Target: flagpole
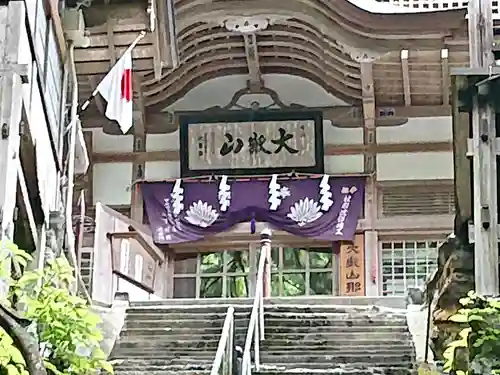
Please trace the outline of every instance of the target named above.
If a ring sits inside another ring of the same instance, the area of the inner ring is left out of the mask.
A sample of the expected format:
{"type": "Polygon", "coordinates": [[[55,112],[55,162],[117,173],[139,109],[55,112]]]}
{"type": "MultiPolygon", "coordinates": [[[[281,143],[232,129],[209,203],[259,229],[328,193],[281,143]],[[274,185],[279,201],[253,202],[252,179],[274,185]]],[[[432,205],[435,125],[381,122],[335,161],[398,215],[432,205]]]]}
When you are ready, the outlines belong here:
{"type": "MultiPolygon", "coordinates": [[[[95,97],[98,93],[98,91],[96,88],[88,98],[81,106],[78,112],[78,116],[79,115],[84,111],[85,111],[95,97]]],[[[141,31],[140,33],[132,43],[126,50],[122,55],[120,58],[133,49],[139,42],[141,40],[145,37],[146,33],[146,31],[141,31]]]]}

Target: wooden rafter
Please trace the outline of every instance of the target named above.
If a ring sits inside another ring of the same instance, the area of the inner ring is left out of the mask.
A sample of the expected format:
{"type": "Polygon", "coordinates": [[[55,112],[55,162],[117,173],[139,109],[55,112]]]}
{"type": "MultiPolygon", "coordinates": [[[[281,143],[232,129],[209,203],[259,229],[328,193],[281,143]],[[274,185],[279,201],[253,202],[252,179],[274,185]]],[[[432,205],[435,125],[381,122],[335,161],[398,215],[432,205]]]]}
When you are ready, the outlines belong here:
{"type": "MultiPolygon", "coordinates": [[[[319,84],[329,93],[350,104],[362,105],[362,94],[359,63],[350,59],[338,47],[337,40],[340,33],[354,48],[383,53],[400,50],[412,45],[412,62],[415,55],[416,66],[427,63],[419,56],[427,51],[444,49],[445,38],[454,62],[468,62],[466,36],[461,30],[463,23],[462,11],[442,12],[438,14],[424,14],[387,15],[391,22],[386,19],[382,22],[368,13],[353,7],[345,0],[332,0],[331,4],[323,3],[322,14],[331,14],[329,18],[321,17],[314,7],[310,8],[297,0],[284,1],[278,0],[274,3],[265,3],[269,10],[277,9],[277,18],[265,29],[258,32],[258,58],[241,49],[241,36],[214,25],[224,21],[225,14],[237,13],[240,8],[251,11],[256,3],[237,2],[231,5],[231,9],[209,0],[188,0],[175,4],[176,39],[182,62],[176,69],[167,73],[165,68],[170,66],[172,58],[168,43],[170,25],[166,25],[166,1],[149,0],[150,14],[137,3],[125,6],[118,4],[91,6],[88,11],[96,18],[103,17],[103,12],[109,8],[108,18],[116,20],[114,34],[111,20],[106,24],[102,21],[90,30],[91,48],[75,52],[79,74],[104,74],[110,69],[106,59],[113,61],[126,46],[125,39],[134,37],[139,29],[146,29],[150,23],[150,15],[156,20],[154,29],[134,51],[134,71],[145,75],[143,83],[145,105],[151,112],[158,112],[181,98],[191,89],[207,80],[229,75],[249,73],[256,83],[260,74],[288,74],[300,76],[319,84]],[[343,18],[356,20],[347,31],[341,23],[332,20],[343,18]],[[107,52],[102,47],[106,42],[110,46],[107,52]],[[311,16],[316,20],[310,23],[311,16]]],[[[375,84],[378,103],[404,105],[435,105],[443,103],[442,95],[433,92],[427,96],[421,92],[427,83],[417,86],[408,94],[409,86],[405,88],[404,101],[394,103],[396,85],[403,86],[403,76],[408,76],[405,85],[409,82],[409,75],[404,72],[407,61],[402,61],[403,73],[392,71],[392,76],[383,85],[375,84]]],[[[255,35],[247,35],[247,47],[255,43],[255,35]]],[[[374,69],[384,64],[383,60],[374,62],[374,69]]],[[[435,62],[429,59],[429,67],[434,70],[435,62]]]]}

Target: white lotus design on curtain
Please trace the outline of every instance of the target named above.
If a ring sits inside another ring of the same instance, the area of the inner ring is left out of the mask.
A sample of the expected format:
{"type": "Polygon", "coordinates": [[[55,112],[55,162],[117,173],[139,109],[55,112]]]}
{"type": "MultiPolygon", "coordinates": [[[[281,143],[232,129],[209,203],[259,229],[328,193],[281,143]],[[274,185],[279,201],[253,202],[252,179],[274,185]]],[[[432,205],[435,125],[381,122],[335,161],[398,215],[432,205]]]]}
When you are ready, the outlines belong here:
{"type": "Polygon", "coordinates": [[[313,222],[322,216],[323,214],[320,210],[318,203],[311,198],[306,198],[300,200],[290,207],[290,213],[287,214],[287,217],[296,222],[298,226],[303,226],[309,223],[313,222]]]}
{"type": "Polygon", "coordinates": [[[220,216],[214,208],[206,202],[199,200],[193,203],[186,212],[185,220],[189,222],[190,224],[198,226],[202,228],[206,228],[213,224],[217,219],[220,216]]]}

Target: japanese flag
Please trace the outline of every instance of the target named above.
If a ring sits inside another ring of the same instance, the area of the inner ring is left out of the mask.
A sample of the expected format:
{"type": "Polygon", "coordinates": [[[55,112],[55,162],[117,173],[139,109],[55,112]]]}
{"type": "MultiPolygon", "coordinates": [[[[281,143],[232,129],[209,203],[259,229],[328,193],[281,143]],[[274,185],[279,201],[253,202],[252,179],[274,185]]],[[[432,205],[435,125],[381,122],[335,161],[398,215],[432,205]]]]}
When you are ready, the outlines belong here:
{"type": "Polygon", "coordinates": [[[99,84],[95,91],[99,93],[106,100],[107,104],[105,115],[108,119],[117,121],[121,130],[125,135],[132,126],[133,118],[132,87],[132,59],[131,48],[129,48],[116,63],[113,67],[99,84]]]}

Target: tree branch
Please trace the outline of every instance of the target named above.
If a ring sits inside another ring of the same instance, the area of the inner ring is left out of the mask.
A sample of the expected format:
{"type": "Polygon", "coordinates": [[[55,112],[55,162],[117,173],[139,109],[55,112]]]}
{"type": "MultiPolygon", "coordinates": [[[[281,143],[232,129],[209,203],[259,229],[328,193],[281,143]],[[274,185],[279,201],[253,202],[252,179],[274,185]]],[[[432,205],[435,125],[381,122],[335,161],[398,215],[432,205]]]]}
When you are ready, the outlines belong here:
{"type": "Polygon", "coordinates": [[[26,362],[27,369],[30,375],[47,375],[47,373],[40,354],[38,345],[35,339],[26,331],[25,327],[30,324],[30,321],[20,317],[7,306],[0,302],[0,325],[13,340],[15,346],[18,348],[26,362]]]}

